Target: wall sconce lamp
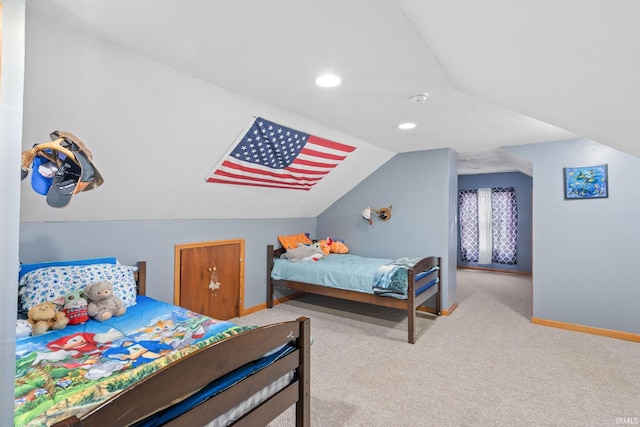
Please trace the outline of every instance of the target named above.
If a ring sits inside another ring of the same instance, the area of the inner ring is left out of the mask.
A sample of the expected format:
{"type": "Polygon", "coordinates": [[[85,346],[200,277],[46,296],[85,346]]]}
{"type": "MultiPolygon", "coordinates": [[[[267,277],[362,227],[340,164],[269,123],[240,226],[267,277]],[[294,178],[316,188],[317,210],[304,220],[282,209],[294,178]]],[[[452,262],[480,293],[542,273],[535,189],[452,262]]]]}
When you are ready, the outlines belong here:
{"type": "Polygon", "coordinates": [[[392,204],[389,207],[385,208],[373,209],[375,208],[366,207],[362,212],[362,217],[369,222],[371,226],[372,222],[371,216],[372,212],[382,221],[388,221],[391,217],[392,204]]]}

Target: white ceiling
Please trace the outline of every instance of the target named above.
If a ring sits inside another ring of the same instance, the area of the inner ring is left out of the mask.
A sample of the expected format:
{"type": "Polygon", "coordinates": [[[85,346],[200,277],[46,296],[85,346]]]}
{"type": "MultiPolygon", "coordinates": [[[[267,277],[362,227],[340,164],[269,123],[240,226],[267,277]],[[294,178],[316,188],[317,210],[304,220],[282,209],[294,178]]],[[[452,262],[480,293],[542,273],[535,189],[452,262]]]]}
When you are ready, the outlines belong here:
{"type": "Polygon", "coordinates": [[[497,0],[474,1],[384,0],[271,0],[221,1],[199,0],[52,0],[26,3],[30,13],[45,14],[49,19],[107,41],[230,91],[299,115],[394,152],[450,147],[469,158],[496,147],[566,139],[578,136],[586,137],[639,156],[640,113],[640,1],[603,2],[598,0],[529,1],[497,0]],[[341,75],[343,84],[335,89],[320,89],[313,83],[316,77],[327,70],[341,75]],[[406,121],[416,122],[418,126],[412,131],[398,131],[397,124],[406,121]],[[429,93],[426,104],[410,103],[410,95],[429,93]]]}
{"type": "MultiPolygon", "coordinates": [[[[478,171],[483,159],[510,161],[496,147],[585,137],[635,155],[640,155],[640,119],[640,3],[634,0],[607,2],[596,0],[489,0],[479,1],[381,0],[253,0],[237,1],[183,0],[70,0],[32,1],[27,2],[28,11],[114,44],[241,95],[296,114],[396,153],[451,146],[468,163],[460,167],[478,171]],[[322,89],[314,85],[315,78],[328,70],[341,76],[343,84],[336,89],[322,89]],[[413,104],[408,98],[421,92],[430,94],[426,104],[413,104]],[[398,131],[397,124],[408,120],[418,124],[413,131],[398,131]]],[[[526,171],[514,163],[513,169],[526,171]]]]}

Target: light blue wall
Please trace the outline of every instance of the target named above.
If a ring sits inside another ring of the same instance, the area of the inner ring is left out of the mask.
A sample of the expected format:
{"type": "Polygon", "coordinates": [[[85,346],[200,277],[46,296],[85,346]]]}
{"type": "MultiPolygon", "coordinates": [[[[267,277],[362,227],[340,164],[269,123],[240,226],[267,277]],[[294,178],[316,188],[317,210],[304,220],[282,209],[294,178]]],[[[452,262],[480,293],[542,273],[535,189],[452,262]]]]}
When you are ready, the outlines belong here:
{"type": "Polygon", "coordinates": [[[25,262],[72,259],[103,256],[116,256],[122,263],[130,264],[140,260],[147,260],[148,296],[167,302],[173,302],[174,250],[176,244],[240,238],[245,238],[245,308],[263,304],[266,298],[266,244],[278,245],[277,235],[305,232],[316,238],[332,237],[344,239],[354,253],[371,256],[398,257],[412,255],[437,255],[444,258],[443,283],[447,284],[444,293],[443,307],[447,308],[456,301],[455,268],[455,201],[457,185],[455,152],[446,149],[396,155],[386,164],[317,218],[292,219],[218,220],[120,221],[27,223],[20,224],[20,261],[25,262]],[[381,207],[393,204],[393,219],[384,223],[377,219],[371,227],[361,218],[360,213],[365,206],[381,207]]]}
{"type": "Polygon", "coordinates": [[[173,303],[174,275],[174,250],[176,244],[245,238],[245,298],[244,307],[249,308],[266,302],[266,244],[278,245],[277,235],[304,232],[314,233],[316,226],[316,218],[300,219],[255,219],[215,220],[123,221],[88,222],[24,223],[20,224],[20,258],[22,262],[61,260],[107,256],[116,256],[122,264],[132,264],[139,260],[147,260],[147,295],[169,303],[173,303]]]}
{"type": "Polygon", "coordinates": [[[358,255],[391,258],[434,255],[443,257],[443,308],[448,310],[456,301],[456,245],[455,241],[456,219],[454,207],[457,184],[456,153],[448,149],[441,149],[398,154],[321,214],[317,220],[317,237],[322,238],[329,237],[345,241],[351,252],[358,255]],[[392,218],[384,223],[375,217],[372,226],[361,217],[361,211],[368,206],[375,208],[387,207],[393,205],[392,218]]]}
{"type": "Polygon", "coordinates": [[[533,317],[544,319],[638,334],[640,330],[640,281],[635,267],[638,263],[640,234],[640,159],[586,139],[511,147],[506,150],[530,161],[533,165],[533,317]],[[609,197],[605,199],[577,200],[563,200],[563,168],[595,165],[608,163],[609,181],[609,197]]]}
{"type": "Polygon", "coordinates": [[[495,263],[484,265],[461,260],[459,241],[457,257],[459,266],[479,266],[483,268],[506,270],[528,273],[532,272],[532,178],[524,174],[516,172],[509,173],[482,174],[472,175],[462,175],[458,177],[458,190],[469,190],[481,188],[511,187],[515,188],[518,216],[517,264],[511,265],[495,263]]]}

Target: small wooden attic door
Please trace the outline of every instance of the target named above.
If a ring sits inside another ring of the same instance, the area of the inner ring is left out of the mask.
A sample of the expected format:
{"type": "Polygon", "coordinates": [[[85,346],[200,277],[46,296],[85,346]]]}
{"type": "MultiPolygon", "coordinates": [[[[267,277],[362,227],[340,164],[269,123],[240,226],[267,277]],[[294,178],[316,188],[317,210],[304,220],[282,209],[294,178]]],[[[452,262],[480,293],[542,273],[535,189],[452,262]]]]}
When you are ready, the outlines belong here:
{"type": "Polygon", "coordinates": [[[244,315],[244,239],[205,242],[175,245],[174,291],[174,304],[188,309],[221,320],[225,320],[244,315]]]}

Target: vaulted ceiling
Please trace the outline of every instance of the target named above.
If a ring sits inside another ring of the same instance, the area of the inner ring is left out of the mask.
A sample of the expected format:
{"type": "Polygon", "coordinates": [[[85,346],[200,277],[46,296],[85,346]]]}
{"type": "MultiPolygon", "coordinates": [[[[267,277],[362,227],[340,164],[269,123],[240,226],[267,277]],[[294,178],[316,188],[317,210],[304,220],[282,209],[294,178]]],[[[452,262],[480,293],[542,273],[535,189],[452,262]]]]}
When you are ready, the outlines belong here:
{"type": "Polygon", "coordinates": [[[219,1],[201,0],[29,0],[27,12],[120,47],[244,97],[287,111],[390,151],[399,152],[450,147],[469,160],[486,158],[485,153],[499,153],[498,147],[586,137],[636,156],[640,155],[640,48],[640,2],[629,0],[606,2],[599,0],[345,0],[269,0],[219,1]],[[327,71],[341,76],[342,84],[335,88],[319,88],[313,81],[327,71]],[[416,94],[427,94],[426,103],[414,103],[409,99],[416,94]],[[401,122],[415,122],[414,130],[398,130],[401,122]]]}
{"type": "Polygon", "coordinates": [[[491,0],[480,1],[380,0],[287,0],[226,2],[201,0],[54,0],[27,4],[63,25],[72,26],[97,35],[147,57],[237,93],[289,110],[398,153],[436,147],[450,147],[462,152],[485,150],[500,146],[563,139],[577,133],[636,155],[640,154],[638,113],[640,109],[640,4],[634,0],[610,2],[594,0],[535,1],[491,0]],[[319,89],[313,82],[319,74],[330,71],[341,76],[343,83],[336,89],[319,89]],[[397,124],[406,121],[414,121],[418,126],[410,132],[398,133],[397,124]],[[421,92],[430,94],[427,103],[415,105],[408,98],[421,92]]]}

